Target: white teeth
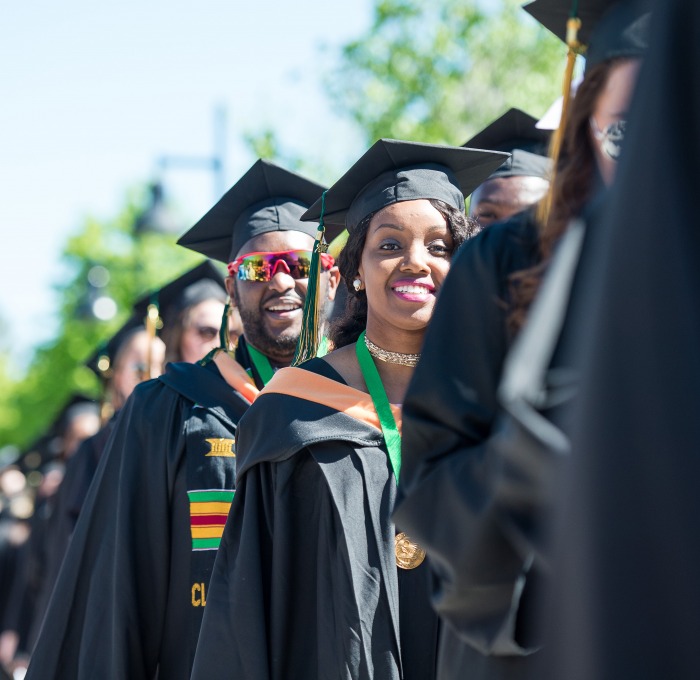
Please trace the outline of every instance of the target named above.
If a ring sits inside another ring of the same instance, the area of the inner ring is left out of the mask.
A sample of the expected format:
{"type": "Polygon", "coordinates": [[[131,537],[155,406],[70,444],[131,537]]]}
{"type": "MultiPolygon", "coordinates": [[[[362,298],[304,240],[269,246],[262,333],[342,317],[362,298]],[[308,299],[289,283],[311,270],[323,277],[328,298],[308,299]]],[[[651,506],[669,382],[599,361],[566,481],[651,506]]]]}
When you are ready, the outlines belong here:
{"type": "Polygon", "coordinates": [[[431,292],[431,291],[428,287],[420,285],[403,285],[393,288],[397,292],[411,294],[427,294],[431,292]]]}
{"type": "Polygon", "coordinates": [[[292,311],[297,309],[301,309],[299,305],[289,303],[291,304],[281,304],[268,307],[267,310],[277,312],[292,311]]]}

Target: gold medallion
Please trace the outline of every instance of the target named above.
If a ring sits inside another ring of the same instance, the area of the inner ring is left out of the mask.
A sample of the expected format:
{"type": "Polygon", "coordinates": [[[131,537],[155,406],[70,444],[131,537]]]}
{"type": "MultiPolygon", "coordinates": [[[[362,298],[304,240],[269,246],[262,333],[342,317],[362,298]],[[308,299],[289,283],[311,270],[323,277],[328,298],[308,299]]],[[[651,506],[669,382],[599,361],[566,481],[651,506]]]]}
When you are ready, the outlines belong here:
{"type": "Polygon", "coordinates": [[[395,536],[395,549],[396,563],[399,568],[406,569],[414,569],[420,565],[424,560],[426,555],[425,551],[416,543],[411,540],[405,533],[400,533],[395,536]]]}

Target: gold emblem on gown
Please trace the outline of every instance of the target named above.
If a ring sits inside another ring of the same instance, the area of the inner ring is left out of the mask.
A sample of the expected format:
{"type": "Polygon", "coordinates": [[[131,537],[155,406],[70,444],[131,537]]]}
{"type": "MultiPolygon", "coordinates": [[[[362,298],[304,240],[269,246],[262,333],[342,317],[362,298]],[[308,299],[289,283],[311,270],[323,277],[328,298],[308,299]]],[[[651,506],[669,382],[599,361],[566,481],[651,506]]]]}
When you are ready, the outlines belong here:
{"type": "Polygon", "coordinates": [[[395,536],[395,549],[396,563],[399,568],[406,569],[413,569],[417,567],[424,561],[426,554],[424,550],[416,543],[411,540],[405,533],[400,533],[395,536]]]}
{"type": "Polygon", "coordinates": [[[235,457],[234,447],[235,441],[234,439],[220,438],[212,438],[204,440],[210,445],[210,450],[205,456],[224,457],[235,457]]]}

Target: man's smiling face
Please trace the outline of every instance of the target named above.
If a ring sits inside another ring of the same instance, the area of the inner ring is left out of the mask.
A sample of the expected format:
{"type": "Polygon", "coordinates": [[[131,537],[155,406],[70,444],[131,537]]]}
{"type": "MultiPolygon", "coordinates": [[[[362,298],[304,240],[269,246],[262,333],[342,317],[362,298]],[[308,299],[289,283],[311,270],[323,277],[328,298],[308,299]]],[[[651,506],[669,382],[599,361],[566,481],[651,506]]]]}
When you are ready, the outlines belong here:
{"type": "MultiPolygon", "coordinates": [[[[242,320],[246,340],[275,362],[288,363],[293,356],[302,326],[303,307],[307,292],[308,278],[294,279],[285,266],[277,266],[271,279],[267,282],[227,279],[227,288],[234,298],[242,320]]],[[[247,241],[237,253],[237,257],[256,252],[282,252],[294,250],[313,250],[314,238],[299,231],[270,231],[247,241]]],[[[320,277],[319,294],[319,305],[322,310],[325,301],[334,299],[338,281],[337,268],[330,272],[323,272],[320,277]]]]}

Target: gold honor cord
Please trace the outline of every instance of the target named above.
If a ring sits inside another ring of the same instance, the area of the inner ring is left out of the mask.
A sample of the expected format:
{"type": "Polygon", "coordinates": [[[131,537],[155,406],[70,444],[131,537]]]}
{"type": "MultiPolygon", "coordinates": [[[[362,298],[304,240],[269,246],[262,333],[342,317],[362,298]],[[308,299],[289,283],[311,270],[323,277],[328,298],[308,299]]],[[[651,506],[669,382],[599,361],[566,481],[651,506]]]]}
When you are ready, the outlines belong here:
{"type": "MultiPolygon", "coordinates": [[[[356,355],[366,384],[379,419],[387,449],[389,460],[398,485],[401,463],[401,437],[385,390],[380,375],[365,343],[365,333],[363,330],[356,343],[356,355]]],[[[425,551],[402,532],[395,536],[395,554],[397,566],[404,569],[412,569],[419,566],[425,558],[425,551]]]]}

